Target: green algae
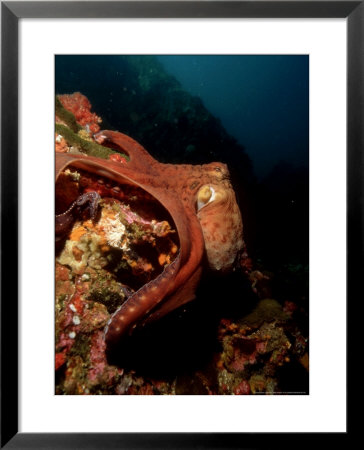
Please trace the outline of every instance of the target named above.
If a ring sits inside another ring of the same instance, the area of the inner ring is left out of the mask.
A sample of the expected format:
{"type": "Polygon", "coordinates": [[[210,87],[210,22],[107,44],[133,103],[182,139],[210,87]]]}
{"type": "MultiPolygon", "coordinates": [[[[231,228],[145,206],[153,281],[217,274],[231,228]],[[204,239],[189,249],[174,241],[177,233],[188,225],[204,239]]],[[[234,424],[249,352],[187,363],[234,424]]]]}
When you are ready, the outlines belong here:
{"type": "Polygon", "coordinates": [[[75,133],[76,133],[82,129],[81,125],[78,124],[74,116],[71,112],[64,108],[60,100],[59,100],[58,96],[56,96],[55,101],[55,110],[56,114],[62,121],[66,123],[69,128],[75,133]]]}
{"type": "Polygon", "coordinates": [[[115,154],[121,154],[108,148],[87,140],[81,138],[78,134],[74,133],[71,129],[64,125],[56,123],[55,125],[55,129],[57,133],[63,136],[67,143],[78,148],[82,152],[88,155],[104,159],[109,159],[110,155],[115,154]]]}
{"type": "Polygon", "coordinates": [[[57,302],[59,310],[63,310],[65,305],[65,301],[67,298],[67,294],[60,294],[58,298],[58,302],[57,302]]]}
{"type": "Polygon", "coordinates": [[[83,333],[78,333],[75,338],[74,343],[70,350],[70,356],[80,356],[84,362],[88,362],[89,360],[89,353],[91,346],[91,339],[90,335],[83,333]]]}
{"type": "Polygon", "coordinates": [[[90,292],[88,299],[95,302],[100,303],[106,306],[108,312],[111,314],[116,311],[116,309],[120,306],[124,299],[125,298],[116,292],[106,288],[102,288],[100,289],[96,289],[90,292]]]}
{"type": "Polygon", "coordinates": [[[260,327],[264,322],[279,321],[285,321],[288,319],[288,315],[283,311],[282,307],[276,300],[267,298],[260,301],[254,310],[240,321],[243,324],[254,327],[260,327]]]}
{"type": "Polygon", "coordinates": [[[143,238],[147,233],[147,231],[142,228],[135,223],[127,223],[127,231],[131,234],[133,235],[133,240],[136,241],[142,240],[143,238]]]}
{"type": "Polygon", "coordinates": [[[104,159],[109,159],[110,155],[117,154],[123,157],[126,161],[130,160],[129,156],[121,152],[116,151],[100,145],[90,140],[84,139],[80,136],[79,132],[85,130],[82,126],[78,124],[73,114],[64,107],[58,97],[56,95],[55,102],[55,110],[57,117],[61,119],[66,125],[55,123],[55,129],[56,133],[64,137],[68,144],[74,146],[82,152],[88,155],[104,159]]]}

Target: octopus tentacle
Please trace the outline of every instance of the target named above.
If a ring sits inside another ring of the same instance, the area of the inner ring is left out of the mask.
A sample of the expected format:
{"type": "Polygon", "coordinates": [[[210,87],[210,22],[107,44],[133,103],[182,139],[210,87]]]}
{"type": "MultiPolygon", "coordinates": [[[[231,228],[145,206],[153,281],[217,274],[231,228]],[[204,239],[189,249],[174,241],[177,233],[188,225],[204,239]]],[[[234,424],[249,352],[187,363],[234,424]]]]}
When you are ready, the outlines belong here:
{"type": "Polygon", "coordinates": [[[81,206],[87,206],[87,212],[90,218],[93,220],[95,219],[97,214],[98,208],[98,204],[100,200],[100,196],[97,192],[93,191],[88,191],[77,198],[75,202],[75,206],[79,211],[81,206]]]}
{"type": "Polygon", "coordinates": [[[81,212],[82,209],[87,213],[87,216],[94,220],[97,214],[100,197],[98,193],[93,191],[90,191],[79,196],[71,205],[66,211],[60,214],[56,215],[55,220],[55,228],[56,236],[61,236],[67,233],[71,227],[76,218],[81,212]]]}
{"type": "Polygon", "coordinates": [[[118,148],[120,151],[124,152],[129,156],[130,160],[128,163],[129,168],[149,171],[152,166],[159,163],[136,141],[123,133],[108,130],[104,130],[94,135],[94,139],[100,144],[106,146],[110,146],[118,148]]]}
{"type": "Polygon", "coordinates": [[[118,339],[146,316],[153,308],[152,318],[160,317],[178,306],[191,300],[194,296],[194,291],[200,275],[200,268],[204,250],[203,235],[198,219],[193,213],[186,214],[186,207],[176,193],[170,191],[166,193],[165,187],[159,187],[160,180],[154,178],[144,173],[132,170],[128,167],[118,165],[110,161],[101,161],[96,158],[77,155],[68,155],[67,159],[64,154],[60,154],[62,162],[58,163],[58,170],[62,170],[68,165],[101,175],[114,179],[122,184],[126,182],[139,186],[157,199],[169,212],[176,226],[180,242],[180,251],[177,257],[159,276],[130,296],[127,300],[113,315],[105,333],[106,341],[111,343],[118,339]],[[161,303],[160,311],[157,310],[161,303]]]}
{"type": "MultiPolygon", "coordinates": [[[[164,270],[160,275],[150,282],[142,287],[130,297],[127,300],[114,314],[111,319],[105,332],[105,339],[108,344],[116,342],[124,334],[131,331],[138,323],[145,324],[162,317],[171,311],[195,298],[195,290],[201,275],[201,262],[203,254],[203,238],[202,231],[190,236],[188,251],[181,245],[180,252],[175,260],[169,265],[164,270]]],[[[170,211],[173,219],[173,211],[170,211]]]]}
{"type": "MultiPolygon", "coordinates": [[[[158,319],[164,316],[170,312],[194,299],[197,286],[200,280],[202,271],[202,267],[198,266],[194,272],[190,265],[191,271],[191,275],[185,282],[181,284],[179,288],[169,297],[164,298],[156,308],[150,312],[148,316],[146,316],[142,322],[142,324],[146,324],[158,319]]],[[[178,285],[178,280],[176,280],[175,284],[178,285]]]]}
{"type": "MultiPolygon", "coordinates": [[[[231,185],[227,166],[222,163],[211,163],[200,166],[163,164],[157,161],[139,144],[128,136],[112,131],[102,131],[94,136],[99,143],[127,153],[130,158],[126,165],[90,156],[56,153],[56,176],[69,165],[115,181],[120,184],[137,186],[150,194],[168,211],[174,222],[179,238],[179,253],[175,260],[165,268],[163,272],[130,296],[112,316],[105,331],[106,343],[114,343],[124,334],[132,331],[135,326],[147,323],[164,315],[194,298],[197,285],[201,276],[203,256],[205,252],[211,270],[222,271],[230,270],[237,256],[244,246],[242,235],[242,223],[240,211],[231,185]]],[[[77,199],[78,207],[82,207],[85,199],[77,199]]],[[[91,214],[94,209],[92,201],[87,212],[91,214]]],[[[65,222],[69,219],[66,213],[62,218],[65,222]]]]}
{"type": "Polygon", "coordinates": [[[107,344],[112,344],[118,341],[122,335],[129,331],[130,333],[136,326],[137,322],[139,322],[174,288],[174,284],[175,276],[180,266],[180,254],[176,259],[164,269],[164,271],[156,278],[143,286],[126,300],[115,312],[110,319],[105,329],[105,340],[107,344]]]}
{"type": "Polygon", "coordinates": [[[73,204],[68,210],[61,214],[55,216],[55,229],[56,239],[59,240],[59,238],[65,235],[71,228],[73,224],[74,220],[73,213],[72,215],[73,206],[73,204]]]}
{"type": "MultiPolygon", "coordinates": [[[[143,189],[157,199],[170,214],[175,223],[180,241],[181,261],[183,265],[191,255],[191,247],[193,239],[189,231],[196,227],[201,228],[195,216],[192,220],[195,226],[191,226],[191,219],[188,218],[185,212],[185,207],[177,194],[172,191],[166,192],[164,187],[158,187],[160,180],[143,172],[136,171],[127,166],[122,166],[114,162],[81,155],[63,154],[60,153],[56,155],[57,168],[56,179],[61,172],[69,165],[81,169],[112,179],[121,184],[130,184],[138,186],[143,189]]],[[[199,241],[203,243],[202,231],[201,234],[199,241]]]]}
{"type": "Polygon", "coordinates": [[[118,341],[122,335],[136,327],[137,323],[145,324],[160,318],[180,306],[192,300],[195,296],[195,290],[200,279],[202,270],[201,263],[203,252],[203,237],[202,232],[191,236],[191,244],[189,256],[183,264],[181,258],[182,246],[178,257],[169,265],[168,265],[160,275],[142,287],[130,297],[121,306],[113,315],[110,320],[105,331],[105,339],[108,345],[118,341]]]}

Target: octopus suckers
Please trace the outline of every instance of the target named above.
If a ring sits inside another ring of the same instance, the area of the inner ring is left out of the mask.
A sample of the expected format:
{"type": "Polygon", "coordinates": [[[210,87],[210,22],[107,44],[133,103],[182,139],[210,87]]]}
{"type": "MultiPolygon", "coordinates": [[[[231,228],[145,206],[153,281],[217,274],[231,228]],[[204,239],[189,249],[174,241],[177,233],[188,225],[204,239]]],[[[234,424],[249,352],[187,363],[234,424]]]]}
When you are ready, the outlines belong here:
{"type": "Polygon", "coordinates": [[[136,308],[134,307],[129,307],[129,312],[134,312],[136,308]]]}

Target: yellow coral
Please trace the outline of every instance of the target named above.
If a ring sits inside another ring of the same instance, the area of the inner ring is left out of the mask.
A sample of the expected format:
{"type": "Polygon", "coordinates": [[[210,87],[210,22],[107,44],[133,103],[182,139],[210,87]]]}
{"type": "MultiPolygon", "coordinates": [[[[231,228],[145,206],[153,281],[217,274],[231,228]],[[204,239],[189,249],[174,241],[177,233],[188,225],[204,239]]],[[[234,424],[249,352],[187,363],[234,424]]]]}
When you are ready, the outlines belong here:
{"type": "Polygon", "coordinates": [[[72,241],[79,241],[80,239],[87,231],[85,227],[81,225],[82,226],[77,226],[72,229],[69,239],[72,241]]]}
{"type": "Polygon", "coordinates": [[[90,136],[89,132],[87,130],[83,129],[82,129],[78,132],[78,136],[84,140],[86,140],[92,142],[93,142],[92,138],[90,136]]]}

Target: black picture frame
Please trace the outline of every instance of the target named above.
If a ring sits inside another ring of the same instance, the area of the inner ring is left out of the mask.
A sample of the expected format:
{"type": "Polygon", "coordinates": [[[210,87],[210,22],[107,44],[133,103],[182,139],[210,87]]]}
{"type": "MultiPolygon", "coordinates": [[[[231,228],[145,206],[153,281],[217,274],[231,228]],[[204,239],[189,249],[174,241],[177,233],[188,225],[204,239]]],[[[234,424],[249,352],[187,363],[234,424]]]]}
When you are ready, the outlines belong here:
{"type": "MultiPolygon", "coordinates": [[[[18,326],[14,320],[18,313],[18,198],[18,21],[22,18],[181,18],[347,18],[347,72],[348,78],[347,95],[347,306],[359,290],[359,285],[363,272],[363,192],[364,104],[364,1],[256,1],[184,1],[167,2],[159,1],[88,2],[86,9],[84,2],[42,2],[1,2],[1,210],[1,448],[13,449],[50,448],[54,449],[77,448],[83,449],[120,448],[134,449],[139,448],[256,448],[265,445],[268,449],[277,439],[281,447],[288,445],[307,445],[313,434],[231,433],[77,433],[55,434],[18,432],[18,326]]],[[[346,440],[353,434],[347,411],[347,433],[337,433],[334,440],[340,445],[340,440],[346,440]]],[[[327,434],[319,433],[314,436],[316,446],[327,444],[327,434]]],[[[353,348],[348,346],[349,357],[353,348]]]]}

